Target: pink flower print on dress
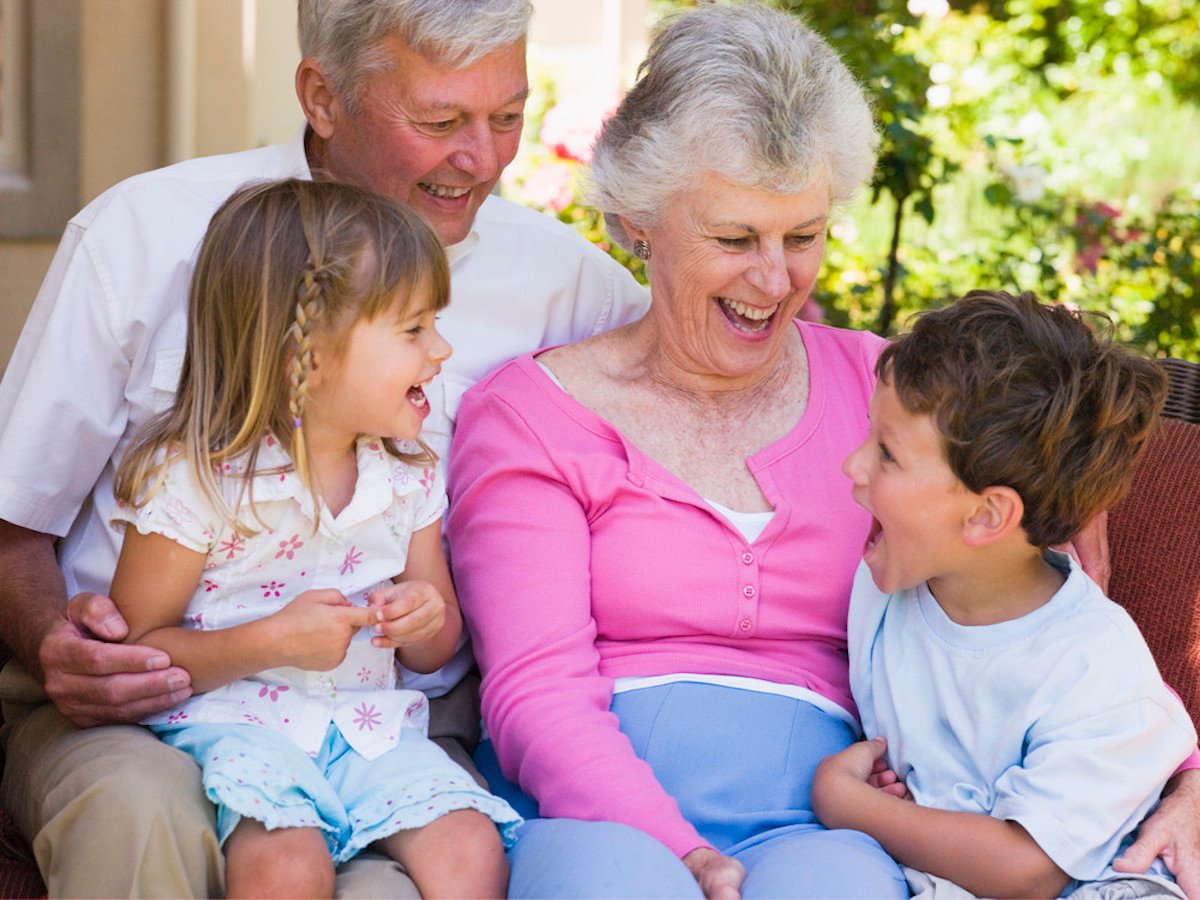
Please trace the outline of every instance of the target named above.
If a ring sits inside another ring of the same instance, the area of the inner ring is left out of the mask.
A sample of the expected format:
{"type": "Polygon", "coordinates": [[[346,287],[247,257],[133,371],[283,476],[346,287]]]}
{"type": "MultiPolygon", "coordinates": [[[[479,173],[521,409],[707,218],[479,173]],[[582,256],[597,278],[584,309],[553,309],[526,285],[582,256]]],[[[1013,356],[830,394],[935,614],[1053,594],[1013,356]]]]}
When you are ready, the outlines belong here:
{"type": "Polygon", "coordinates": [[[259,585],[264,591],[263,595],[264,599],[270,598],[272,596],[279,598],[281,595],[280,589],[287,585],[282,583],[272,580],[267,584],[259,585]]]}
{"type": "Polygon", "coordinates": [[[194,521],[194,516],[181,501],[176,500],[168,504],[164,509],[165,514],[177,525],[181,526],[187,523],[194,521]]]}
{"type": "Polygon", "coordinates": [[[235,533],[225,541],[219,544],[216,552],[225,554],[226,559],[231,559],[236,555],[244,550],[246,545],[245,538],[239,534],[235,533]]]}
{"type": "Polygon", "coordinates": [[[420,482],[425,491],[427,498],[431,492],[436,480],[436,469],[432,468],[426,468],[422,470],[422,475],[420,482]]]}
{"type": "Polygon", "coordinates": [[[346,554],[342,563],[339,571],[341,575],[352,574],[356,566],[360,564],[362,560],[362,551],[358,550],[354,545],[350,549],[346,554]]]}
{"type": "Polygon", "coordinates": [[[353,710],[356,714],[354,721],[361,731],[363,730],[372,731],[374,727],[381,724],[381,715],[373,704],[369,706],[365,701],[353,710]]]}
{"type": "Polygon", "coordinates": [[[246,722],[260,726],[265,725],[264,721],[259,717],[251,713],[244,713],[243,716],[246,722]]]}
{"type": "Polygon", "coordinates": [[[289,687],[285,685],[274,685],[264,684],[260,690],[258,696],[259,698],[268,697],[273,702],[277,702],[281,693],[289,691],[289,687]]]}
{"type": "Polygon", "coordinates": [[[205,578],[201,580],[205,587],[205,594],[213,591],[219,589],[219,584],[211,579],[205,578]]]}
{"type": "Polygon", "coordinates": [[[284,541],[279,542],[280,550],[276,553],[275,558],[278,559],[285,556],[289,560],[293,559],[296,551],[300,548],[304,546],[304,542],[299,540],[299,535],[295,534],[290,538],[284,541]]]}
{"type": "Polygon", "coordinates": [[[406,719],[410,718],[424,708],[426,702],[424,696],[411,702],[406,709],[405,714],[406,719]]]}
{"type": "Polygon", "coordinates": [[[363,665],[357,673],[358,680],[362,683],[368,682],[372,676],[372,671],[370,667],[363,665]]]}
{"type": "Polygon", "coordinates": [[[180,711],[168,715],[168,724],[177,724],[189,718],[186,712],[180,711]]]}

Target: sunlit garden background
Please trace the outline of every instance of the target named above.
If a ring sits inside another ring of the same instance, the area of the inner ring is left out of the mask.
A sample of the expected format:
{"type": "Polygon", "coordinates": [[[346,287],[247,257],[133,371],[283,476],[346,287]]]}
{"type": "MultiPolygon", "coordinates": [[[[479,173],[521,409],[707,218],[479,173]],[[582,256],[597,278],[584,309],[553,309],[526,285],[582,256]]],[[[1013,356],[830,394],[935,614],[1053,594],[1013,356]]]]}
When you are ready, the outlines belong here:
{"type": "MultiPolygon", "coordinates": [[[[884,142],[875,184],[834,218],[823,275],[807,314],[837,324],[891,332],[914,310],[944,302],[975,286],[1027,291],[1111,314],[1122,337],[1154,353],[1200,361],[1200,0],[979,0],[776,0],[776,5],[798,13],[837,46],[873,96],[884,142]]],[[[558,215],[640,274],[640,263],[608,243],[599,215],[578,201],[578,179],[594,136],[616,96],[558,96],[553,73],[534,67],[536,87],[522,156],[505,176],[505,194],[558,215]]],[[[691,3],[660,0],[653,15],[662,16],[691,3]]]]}

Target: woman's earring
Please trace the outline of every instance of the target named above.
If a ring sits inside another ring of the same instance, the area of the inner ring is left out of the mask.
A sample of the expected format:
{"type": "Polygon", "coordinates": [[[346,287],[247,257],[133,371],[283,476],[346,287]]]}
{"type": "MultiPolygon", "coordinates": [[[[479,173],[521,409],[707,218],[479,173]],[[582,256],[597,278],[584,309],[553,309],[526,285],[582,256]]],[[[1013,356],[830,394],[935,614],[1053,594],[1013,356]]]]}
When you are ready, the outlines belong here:
{"type": "Polygon", "coordinates": [[[647,241],[642,239],[634,241],[633,249],[636,256],[644,261],[649,259],[651,254],[649,245],[647,241]]]}

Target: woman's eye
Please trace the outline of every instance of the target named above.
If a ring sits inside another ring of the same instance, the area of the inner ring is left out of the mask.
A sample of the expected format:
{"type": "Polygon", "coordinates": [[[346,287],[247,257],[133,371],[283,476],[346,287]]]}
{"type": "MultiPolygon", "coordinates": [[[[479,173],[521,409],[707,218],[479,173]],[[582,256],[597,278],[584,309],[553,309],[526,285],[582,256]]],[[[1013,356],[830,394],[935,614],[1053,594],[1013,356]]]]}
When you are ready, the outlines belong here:
{"type": "Polygon", "coordinates": [[[741,237],[718,237],[717,240],[720,245],[726,247],[740,249],[750,246],[751,238],[743,236],[741,237]]]}
{"type": "Polygon", "coordinates": [[[816,235],[811,234],[789,235],[788,242],[790,247],[798,249],[804,249],[812,245],[816,239],[816,235]]]}

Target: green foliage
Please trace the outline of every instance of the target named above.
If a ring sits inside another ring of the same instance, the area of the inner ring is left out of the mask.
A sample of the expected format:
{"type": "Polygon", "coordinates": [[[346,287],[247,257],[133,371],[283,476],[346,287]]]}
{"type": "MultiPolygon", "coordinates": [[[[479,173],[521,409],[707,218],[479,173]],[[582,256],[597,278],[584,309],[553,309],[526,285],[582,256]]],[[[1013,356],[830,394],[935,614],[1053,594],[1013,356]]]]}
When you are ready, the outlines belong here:
{"type": "MultiPolygon", "coordinates": [[[[1120,336],[1154,353],[1200,360],[1200,81],[1200,0],[769,0],[778,7],[800,15],[834,44],[871,95],[882,134],[880,163],[872,189],[840,213],[834,224],[816,296],[830,322],[889,333],[917,310],[946,302],[974,287],[1037,291],[1041,296],[1106,312],[1116,320],[1120,336]]],[[[556,214],[639,270],[641,262],[608,245],[599,215],[579,205],[574,195],[556,214]]],[[[692,4],[684,0],[659,0],[660,13],[692,4]]]]}

